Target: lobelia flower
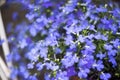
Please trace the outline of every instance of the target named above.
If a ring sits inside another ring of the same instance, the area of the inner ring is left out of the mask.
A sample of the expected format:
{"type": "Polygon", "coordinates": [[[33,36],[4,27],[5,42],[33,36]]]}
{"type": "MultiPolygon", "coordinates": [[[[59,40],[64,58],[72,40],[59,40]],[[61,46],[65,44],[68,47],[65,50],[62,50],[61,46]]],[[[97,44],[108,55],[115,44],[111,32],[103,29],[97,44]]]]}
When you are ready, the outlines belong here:
{"type": "Polygon", "coordinates": [[[82,44],[85,40],[85,39],[83,35],[79,35],[78,38],[78,42],[79,40],[82,44]]]}
{"type": "Polygon", "coordinates": [[[73,76],[77,74],[75,70],[74,66],[70,66],[72,67],[67,68],[67,76],[69,77],[73,76]]]}
{"type": "Polygon", "coordinates": [[[117,52],[117,50],[113,49],[110,51],[108,51],[108,55],[111,56],[116,56],[117,52]]]}
{"type": "Polygon", "coordinates": [[[109,62],[111,62],[113,67],[117,66],[117,63],[114,57],[113,56],[109,56],[109,62]]]}
{"type": "Polygon", "coordinates": [[[93,68],[95,68],[99,71],[100,71],[104,68],[103,61],[99,60],[93,64],[93,68]]]}
{"type": "Polygon", "coordinates": [[[59,67],[55,64],[57,63],[55,63],[51,61],[51,62],[48,63],[47,61],[44,65],[46,66],[47,70],[49,70],[56,71],[59,67]]]}
{"type": "Polygon", "coordinates": [[[105,54],[101,53],[100,53],[95,56],[101,59],[105,58],[107,56],[105,54]]]}
{"type": "Polygon", "coordinates": [[[91,68],[94,62],[94,57],[92,55],[88,54],[84,54],[83,56],[84,57],[80,59],[78,65],[79,67],[84,68],[91,68]]]}
{"type": "Polygon", "coordinates": [[[28,63],[27,65],[28,69],[33,69],[34,67],[34,63],[28,63]]]}
{"type": "Polygon", "coordinates": [[[36,64],[37,70],[40,71],[43,69],[44,66],[45,65],[40,62],[36,64]]]}
{"type": "Polygon", "coordinates": [[[36,76],[37,75],[31,75],[31,77],[30,75],[28,79],[31,80],[38,80],[36,76]]]}
{"type": "Polygon", "coordinates": [[[107,9],[101,6],[98,7],[100,8],[96,8],[96,12],[98,13],[101,12],[107,12],[107,9]]]}
{"type": "Polygon", "coordinates": [[[18,74],[18,69],[15,68],[11,68],[10,80],[11,79],[15,79],[18,74]]]}
{"type": "Polygon", "coordinates": [[[78,76],[81,78],[87,78],[88,74],[90,71],[90,70],[86,68],[87,69],[80,69],[79,73],[78,71],[78,76]]]}
{"type": "Polygon", "coordinates": [[[109,44],[105,44],[104,47],[105,49],[109,51],[113,49],[113,46],[109,44]]]}
{"type": "Polygon", "coordinates": [[[100,79],[105,80],[109,80],[110,77],[111,79],[111,75],[108,73],[104,73],[102,72],[100,76],[100,79]]]}
{"type": "Polygon", "coordinates": [[[112,40],[111,42],[116,49],[118,49],[118,47],[120,44],[120,40],[118,39],[114,39],[116,40],[112,40]]]}
{"type": "Polygon", "coordinates": [[[55,48],[55,52],[56,54],[60,54],[62,52],[60,48],[55,48]]]}
{"type": "Polygon", "coordinates": [[[45,78],[43,79],[47,80],[51,80],[50,77],[50,75],[49,74],[45,74],[45,78]]]}
{"type": "Polygon", "coordinates": [[[62,60],[61,59],[61,63],[66,67],[64,68],[67,68],[74,65],[74,64],[78,62],[78,57],[76,56],[77,55],[70,52],[66,52],[66,54],[62,60]],[[71,61],[71,59],[72,59],[72,60],[71,61]]]}
{"type": "Polygon", "coordinates": [[[63,39],[65,39],[65,44],[68,45],[72,44],[73,43],[73,39],[72,35],[67,35],[67,37],[63,39]]]}
{"type": "MultiPolygon", "coordinates": [[[[13,54],[9,55],[8,60],[8,61],[12,60],[15,64],[13,72],[15,72],[15,75],[13,73],[13,80],[15,76],[19,76],[20,80],[37,80],[40,75],[36,72],[40,72],[44,67],[48,70],[44,74],[45,80],[69,80],[70,76],[78,75],[80,79],[87,79],[91,78],[93,72],[109,71],[108,72],[112,70],[110,69],[106,70],[106,64],[111,67],[111,63],[110,65],[111,62],[114,69],[118,71],[118,68],[114,66],[119,66],[117,58],[118,55],[117,55],[120,43],[119,37],[118,33],[119,33],[120,18],[119,14],[120,10],[114,3],[109,4],[108,5],[109,1],[105,4],[99,4],[95,5],[96,1],[94,2],[91,0],[71,0],[67,1],[63,0],[59,1],[53,0],[33,0],[35,1],[29,0],[30,1],[22,0],[13,0],[15,1],[23,4],[24,6],[24,10],[27,9],[28,11],[25,16],[28,20],[28,24],[24,22],[20,24],[16,25],[15,30],[11,24],[8,30],[7,30],[11,37],[9,41],[11,46],[10,47],[13,54]],[[99,47],[104,48],[105,49],[98,49],[99,45],[103,45],[99,47]],[[105,62],[103,65],[103,60],[105,60],[105,62]],[[98,41],[97,45],[96,41],[98,41]],[[34,70],[35,72],[32,71],[34,70]]],[[[101,75],[94,76],[98,79],[108,80],[111,76],[116,77],[115,75],[111,75],[108,73],[101,73],[101,75]]],[[[18,16],[20,16],[15,14],[14,17],[18,16]]]]}
{"type": "Polygon", "coordinates": [[[28,45],[25,39],[21,39],[23,40],[19,41],[19,45],[22,50],[24,48],[28,45]]]}
{"type": "Polygon", "coordinates": [[[32,36],[35,37],[37,35],[37,31],[34,26],[30,26],[30,27],[29,31],[32,36]]]}
{"type": "Polygon", "coordinates": [[[67,72],[65,71],[60,71],[62,70],[58,71],[58,73],[55,78],[55,80],[69,80],[69,77],[67,77],[67,72]]]}
{"type": "Polygon", "coordinates": [[[25,66],[22,64],[20,65],[19,66],[19,75],[25,79],[28,79],[29,75],[29,73],[25,66]]]}
{"type": "Polygon", "coordinates": [[[39,56],[40,56],[38,52],[37,54],[37,48],[36,50],[35,48],[30,51],[32,52],[28,52],[25,56],[27,58],[32,61],[36,62],[37,61],[39,56]]]}

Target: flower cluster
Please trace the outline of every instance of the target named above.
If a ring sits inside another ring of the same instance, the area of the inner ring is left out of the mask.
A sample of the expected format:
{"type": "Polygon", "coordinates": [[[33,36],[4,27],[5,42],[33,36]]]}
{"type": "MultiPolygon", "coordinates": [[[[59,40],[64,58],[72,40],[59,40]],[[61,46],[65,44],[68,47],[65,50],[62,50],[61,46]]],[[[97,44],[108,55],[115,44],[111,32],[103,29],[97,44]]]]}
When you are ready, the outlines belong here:
{"type": "Polygon", "coordinates": [[[11,34],[9,37],[9,42],[11,46],[11,53],[8,57],[8,61],[12,61],[14,65],[13,69],[12,67],[11,79],[13,79],[17,76],[18,77],[22,80],[39,80],[43,78],[45,79],[43,80],[68,80],[75,76],[79,77],[79,79],[91,79],[89,80],[97,79],[106,80],[114,78],[120,78],[120,63],[119,65],[120,59],[119,60],[120,52],[120,8],[116,4],[109,0],[107,2],[103,3],[101,1],[97,2],[100,4],[96,4],[97,0],[42,0],[15,0],[20,3],[21,3],[27,7],[24,8],[28,9],[28,13],[24,16],[28,19],[28,23],[23,22],[23,23],[16,26],[14,30],[13,31],[11,27],[9,24],[8,28],[12,30],[7,31],[11,34]]]}

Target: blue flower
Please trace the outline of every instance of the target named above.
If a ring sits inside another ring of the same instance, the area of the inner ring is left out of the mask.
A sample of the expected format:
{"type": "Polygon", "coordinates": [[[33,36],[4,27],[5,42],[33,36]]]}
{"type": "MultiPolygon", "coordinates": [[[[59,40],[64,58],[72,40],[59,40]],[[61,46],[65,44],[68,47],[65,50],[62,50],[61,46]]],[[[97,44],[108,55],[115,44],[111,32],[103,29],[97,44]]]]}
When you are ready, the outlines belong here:
{"type": "Polygon", "coordinates": [[[78,42],[79,40],[82,44],[85,40],[85,39],[83,35],[79,35],[78,38],[78,42]]]}
{"type": "Polygon", "coordinates": [[[10,78],[13,80],[15,79],[19,72],[18,71],[16,68],[11,68],[11,71],[10,78]]]}
{"type": "Polygon", "coordinates": [[[21,64],[20,63],[19,67],[18,71],[19,69],[19,75],[26,79],[29,77],[29,73],[26,68],[25,65],[21,64]]]}
{"type": "Polygon", "coordinates": [[[38,49],[34,48],[32,50],[26,54],[25,55],[26,58],[34,62],[36,62],[38,59],[40,55],[36,52],[38,52],[38,49]]]}
{"type": "Polygon", "coordinates": [[[102,72],[100,76],[100,79],[105,80],[109,80],[111,77],[112,76],[108,73],[104,73],[102,72]]]}
{"type": "Polygon", "coordinates": [[[104,47],[105,49],[109,51],[113,49],[113,46],[109,44],[105,44],[104,47]]]}
{"type": "MultiPolygon", "coordinates": [[[[12,0],[21,3],[27,7],[23,8],[28,10],[25,16],[28,20],[28,23],[22,22],[24,23],[19,24],[14,28],[12,24],[10,24],[7,30],[10,35],[11,38],[9,39],[11,52],[12,54],[8,55],[8,61],[13,61],[15,68],[13,72],[12,70],[12,77],[14,77],[18,76],[22,80],[37,80],[39,73],[35,73],[41,71],[44,67],[48,70],[46,71],[45,72],[45,80],[69,80],[70,77],[78,75],[81,79],[89,79],[86,77],[91,77],[92,75],[91,73],[97,72],[108,71],[112,69],[107,69],[105,65],[108,60],[108,65],[112,65],[114,68],[118,68],[114,66],[120,65],[117,62],[117,54],[119,51],[120,44],[119,35],[120,18],[119,13],[120,15],[120,9],[115,7],[114,3],[108,4],[101,4],[97,5],[91,0],[37,0],[32,1],[34,2],[29,2],[32,0],[12,0]],[[98,42],[97,44],[95,40],[99,41],[98,42]],[[36,69],[35,70],[35,72],[32,70],[36,69]],[[105,60],[104,64],[103,60],[105,60]]],[[[100,73],[102,74],[94,77],[100,77],[100,79],[107,80],[111,77],[109,73],[100,73]]],[[[19,15],[20,14],[14,13],[12,18],[16,19],[19,15]]],[[[0,45],[3,43],[0,39],[0,45]]]]}
{"type": "Polygon", "coordinates": [[[106,55],[101,53],[99,54],[98,54],[95,56],[101,59],[103,59],[106,55]]]}
{"type": "Polygon", "coordinates": [[[77,74],[74,67],[72,66],[68,68],[67,69],[67,76],[69,77],[73,76],[77,74]]]}
{"type": "Polygon", "coordinates": [[[118,39],[114,39],[116,40],[112,40],[111,42],[116,49],[118,49],[118,47],[120,44],[120,40],[118,39]]]}
{"type": "Polygon", "coordinates": [[[45,74],[44,79],[47,80],[51,80],[50,77],[50,75],[49,74],[45,74]]]}
{"type": "Polygon", "coordinates": [[[26,14],[26,18],[30,21],[34,19],[35,15],[33,14],[26,14]]]}
{"type": "Polygon", "coordinates": [[[36,76],[37,75],[30,75],[28,79],[31,80],[38,80],[36,76]]]}
{"type": "Polygon", "coordinates": [[[21,39],[23,40],[19,41],[19,45],[22,50],[24,48],[28,45],[25,39],[21,39]]]}
{"type": "Polygon", "coordinates": [[[101,6],[98,8],[96,8],[96,11],[99,12],[107,12],[107,9],[101,6]]]}
{"type": "Polygon", "coordinates": [[[85,54],[84,53],[83,58],[80,59],[79,62],[78,66],[82,68],[91,68],[94,62],[94,57],[92,55],[88,55],[87,53],[87,55],[85,54]]]}
{"type": "Polygon", "coordinates": [[[113,49],[109,51],[108,50],[108,55],[111,56],[115,56],[117,54],[117,50],[113,49]]]}
{"type": "Polygon", "coordinates": [[[72,44],[73,42],[73,37],[71,35],[67,35],[67,37],[65,39],[65,44],[68,45],[72,44]]]}
{"type": "Polygon", "coordinates": [[[113,56],[109,56],[109,62],[111,62],[113,67],[117,66],[117,63],[114,57],[113,56]]]}
{"type": "Polygon", "coordinates": [[[50,46],[54,46],[58,44],[56,36],[53,35],[55,34],[50,34],[47,38],[46,36],[45,43],[50,46]]]}
{"type": "Polygon", "coordinates": [[[32,36],[35,37],[37,35],[37,31],[35,27],[34,26],[30,26],[30,27],[29,31],[32,36]]]}
{"type": "MultiPolygon", "coordinates": [[[[46,58],[48,53],[48,48],[46,47],[40,47],[40,52],[39,53],[41,58],[46,58]]],[[[37,54],[37,53],[36,52],[36,54],[37,54]]]]}
{"type": "Polygon", "coordinates": [[[69,77],[67,77],[67,72],[66,71],[62,71],[60,70],[56,76],[56,80],[69,80],[69,77]]]}
{"type": "Polygon", "coordinates": [[[104,67],[103,62],[100,60],[98,61],[97,62],[93,64],[93,68],[95,68],[99,71],[101,71],[104,67]]]}
{"type": "Polygon", "coordinates": [[[108,40],[108,37],[101,34],[102,33],[98,33],[95,35],[95,39],[100,40],[100,39],[106,41],[108,40]]]}
{"type": "Polygon", "coordinates": [[[79,73],[78,71],[78,76],[81,78],[87,78],[88,74],[90,71],[89,69],[80,69],[79,73]]]}
{"type": "Polygon", "coordinates": [[[34,63],[28,63],[27,65],[28,69],[33,69],[34,67],[34,63]]]}
{"type": "Polygon", "coordinates": [[[64,68],[67,68],[74,65],[74,64],[78,62],[78,58],[76,54],[72,54],[71,52],[66,52],[66,54],[62,60],[61,61],[64,66],[66,67],[64,68]]]}
{"type": "Polygon", "coordinates": [[[40,62],[36,64],[37,70],[40,71],[43,69],[44,66],[45,65],[40,62]]]}
{"type": "Polygon", "coordinates": [[[63,51],[59,48],[55,48],[55,53],[57,54],[59,54],[63,51]]]}
{"type": "Polygon", "coordinates": [[[43,64],[46,66],[47,70],[57,71],[56,70],[60,67],[58,66],[57,65],[57,64],[51,61],[52,62],[47,62],[43,64]]]}

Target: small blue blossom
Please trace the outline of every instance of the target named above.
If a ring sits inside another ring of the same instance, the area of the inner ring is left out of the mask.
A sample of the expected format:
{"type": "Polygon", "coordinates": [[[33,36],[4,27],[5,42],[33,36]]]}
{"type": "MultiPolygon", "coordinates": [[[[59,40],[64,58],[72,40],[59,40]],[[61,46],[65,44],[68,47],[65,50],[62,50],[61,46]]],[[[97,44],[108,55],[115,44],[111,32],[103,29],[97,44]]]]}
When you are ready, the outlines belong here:
{"type": "Polygon", "coordinates": [[[85,40],[84,36],[80,35],[79,34],[78,41],[80,41],[82,44],[85,40]]]}
{"type": "Polygon", "coordinates": [[[79,73],[78,71],[78,76],[81,78],[87,78],[88,74],[90,71],[89,69],[81,69],[83,70],[80,69],[79,73]]]}
{"type": "Polygon", "coordinates": [[[82,68],[91,68],[94,62],[94,57],[91,55],[86,55],[86,54],[82,56],[84,57],[80,59],[79,62],[78,66],[82,68]]]}
{"type": "Polygon", "coordinates": [[[45,65],[40,62],[36,64],[37,70],[40,71],[43,69],[44,66],[45,65]]]}
{"type": "Polygon", "coordinates": [[[120,39],[114,39],[116,40],[112,40],[111,42],[115,48],[119,48],[118,47],[120,44],[120,39]]]}
{"type": "Polygon", "coordinates": [[[30,75],[28,79],[31,80],[38,80],[36,76],[37,75],[31,75],[31,77],[30,75]]]}
{"type": "Polygon", "coordinates": [[[73,76],[77,74],[74,67],[73,66],[68,68],[67,69],[67,76],[69,77],[73,76]]]}
{"type": "Polygon", "coordinates": [[[59,71],[56,77],[56,80],[69,80],[69,77],[67,77],[67,72],[65,71],[59,71]]]}
{"type": "Polygon", "coordinates": [[[28,69],[33,69],[34,68],[34,64],[32,63],[28,63],[30,64],[27,64],[28,69]]]}
{"type": "Polygon", "coordinates": [[[111,50],[113,49],[113,46],[109,44],[105,44],[104,47],[105,49],[110,51],[111,50]]]}
{"type": "Polygon", "coordinates": [[[24,39],[20,41],[19,40],[19,45],[21,49],[25,48],[28,44],[27,43],[25,39],[24,39]]]}
{"type": "Polygon", "coordinates": [[[78,62],[78,58],[74,53],[74,56],[71,52],[67,52],[66,55],[65,57],[64,55],[64,57],[61,61],[63,65],[67,68],[74,65],[74,64],[78,62]],[[71,61],[71,59],[72,59],[72,60],[71,61]]]}
{"type": "Polygon", "coordinates": [[[99,71],[101,71],[104,67],[103,62],[100,60],[98,61],[97,62],[93,64],[93,68],[95,68],[99,71]]]}
{"type": "Polygon", "coordinates": [[[117,54],[117,50],[113,49],[113,50],[108,51],[108,55],[111,56],[115,56],[117,54]]]}
{"type": "Polygon", "coordinates": [[[101,6],[98,8],[96,8],[96,11],[99,12],[107,12],[107,9],[101,6]]]}
{"type": "Polygon", "coordinates": [[[107,55],[100,53],[95,56],[99,58],[102,59],[107,55]]]}
{"type": "Polygon", "coordinates": [[[110,77],[111,79],[111,75],[108,73],[104,73],[102,72],[100,76],[100,79],[105,80],[109,80],[110,77]]]}
{"type": "Polygon", "coordinates": [[[113,67],[117,66],[117,63],[114,57],[110,56],[109,58],[109,62],[111,62],[113,67]]]}
{"type": "Polygon", "coordinates": [[[60,48],[55,48],[55,53],[58,54],[62,52],[60,48]]]}
{"type": "Polygon", "coordinates": [[[67,37],[65,39],[65,44],[68,45],[72,44],[73,42],[73,37],[71,35],[67,35],[67,37]]]}
{"type": "Polygon", "coordinates": [[[49,74],[45,74],[45,78],[44,79],[46,80],[50,80],[50,75],[49,74]]]}
{"type": "Polygon", "coordinates": [[[36,31],[35,27],[31,26],[29,30],[30,33],[33,37],[37,35],[37,29],[36,31]]]}

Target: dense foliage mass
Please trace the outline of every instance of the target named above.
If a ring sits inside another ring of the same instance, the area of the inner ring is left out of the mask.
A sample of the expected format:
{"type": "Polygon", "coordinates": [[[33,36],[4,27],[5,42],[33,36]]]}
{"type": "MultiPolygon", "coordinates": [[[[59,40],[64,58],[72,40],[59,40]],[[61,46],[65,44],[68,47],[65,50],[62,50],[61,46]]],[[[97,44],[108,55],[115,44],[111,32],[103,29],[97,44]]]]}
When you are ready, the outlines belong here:
{"type": "MultiPolygon", "coordinates": [[[[11,77],[14,80],[15,77],[17,77],[21,80],[77,80],[106,80],[113,79],[111,80],[120,79],[120,23],[120,10],[119,5],[109,0],[105,2],[101,0],[11,0],[11,2],[14,1],[21,3],[28,12],[25,17],[28,19],[28,23],[23,22],[23,23],[17,25],[14,30],[9,24],[7,32],[10,34],[9,38],[9,42],[11,46],[11,53],[8,57],[8,61],[12,61],[15,66],[10,69],[12,70],[11,77]]],[[[16,14],[12,15],[15,19],[16,14]]]]}

